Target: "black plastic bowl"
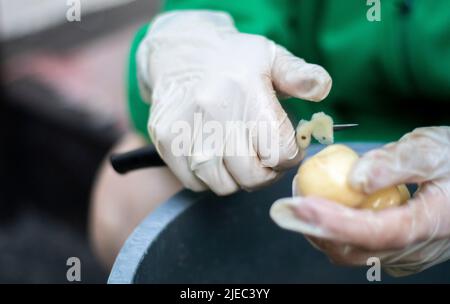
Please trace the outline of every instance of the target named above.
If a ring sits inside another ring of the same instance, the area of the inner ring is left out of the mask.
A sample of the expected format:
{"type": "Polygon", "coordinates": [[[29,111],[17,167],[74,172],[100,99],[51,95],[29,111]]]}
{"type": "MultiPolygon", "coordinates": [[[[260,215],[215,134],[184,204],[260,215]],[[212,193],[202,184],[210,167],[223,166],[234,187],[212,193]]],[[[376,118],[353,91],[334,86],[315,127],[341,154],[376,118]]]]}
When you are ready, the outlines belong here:
{"type": "MultiPolygon", "coordinates": [[[[310,245],[302,235],[279,228],[269,217],[269,208],[276,199],[291,196],[291,186],[296,170],[294,169],[286,173],[283,178],[273,185],[251,193],[242,191],[228,197],[218,197],[211,193],[193,193],[189,191],[183,191],[176,195],[151,214],[139,225],[128,239],[118,255],[109,278],[109,283],[342,283],[367,283],[366,274],[368,267],[353,268],[339,267],[331,264],[325,256],[310,245]]],[[[444,263],[420,274],[405,278],[395,279],[383,273],[381,282],[450,282],[450,264],[444,263]]],[[[360,154],[381,144],[351,144],[353,148],[360,154]]],[[[309,155],[316,153],[322,146],[313,146],[308,150],[309,155]]]]}

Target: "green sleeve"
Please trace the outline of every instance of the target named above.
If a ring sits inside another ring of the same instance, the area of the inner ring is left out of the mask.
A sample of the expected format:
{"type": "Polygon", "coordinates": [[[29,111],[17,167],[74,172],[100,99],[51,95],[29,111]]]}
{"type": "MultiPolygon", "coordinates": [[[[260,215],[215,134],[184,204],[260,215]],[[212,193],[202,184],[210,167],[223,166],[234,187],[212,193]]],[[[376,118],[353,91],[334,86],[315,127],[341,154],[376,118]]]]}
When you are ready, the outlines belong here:
{"type": "Polygon", "coordinates": [[[298,2],[297,12],[298,16],[297,32],[293,39],[299,42],[290,50],[308,61],[322,65],[330,74],[333,80],[333,87],[328,97],[322,102],[318,104],[294,101],[284,102],[288,112],[308,118],[315,112],[323,111],[331,115],[336,123],[358,123],[359,127],[348,131],[336,133],[336,141],[393,141],[417,127],[435,125],[448,125],[450,121],[448,102],[450,98],[450,4],[449,0],[424,1],[386,0],[381,1],[381,20],[377,22],[368,22],[367,15],[369,7],[365,1],[357,0],[336,1],[332,0],[303,0],[298,2]]]}
{"type": "Polygon", "coordinates": [[[133,40],[130,52],[128,70],[127,94],[128,104],[128,109],[132,126],[140,135],[149,140],[147,129],[147,123],[149,115],[150,107],[143,99],[140,94],[137,77],[136,54],[139,45],[146,35],[149,25],[147,24],[139,29],[135,36],[134,40],[133,40]]]}
{"type": "Polygon", "coordinates": [[[244,1],[240,0],[165,0],[163,10],[166,11],[192,9],[204,9],[228,12],[233,18],[236,26],[240,32],[262,35],[290,49],[289,43],[293,42],[292,36],[295,37],[294,28],[290,23],[296,16],[290,5],[293,1],[285,0],[248,0],[244,1]]]}

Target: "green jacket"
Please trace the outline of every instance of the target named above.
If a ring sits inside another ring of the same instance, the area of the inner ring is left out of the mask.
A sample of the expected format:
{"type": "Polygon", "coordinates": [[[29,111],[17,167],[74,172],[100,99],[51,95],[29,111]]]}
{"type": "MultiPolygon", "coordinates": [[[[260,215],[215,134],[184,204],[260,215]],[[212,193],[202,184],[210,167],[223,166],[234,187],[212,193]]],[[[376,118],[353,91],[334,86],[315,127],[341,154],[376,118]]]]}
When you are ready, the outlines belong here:
{"type": "MultiPolygon", "coordinates": [[[[329,97],[321,103],[314,103],[293,99],[281,102],[295,125],[301,118],[309,119],[314,112],[323,111],[331,115],[336,123],[360,123],[358,128],[336,134],[336,140],[383,141],[395,140],[405,133],[419,126],[450,125],[450,111],[446,109],[450,101],[450,0],[381,0],[381,21],[369,22],[367,18],[368,5],[365,0],[210,0],[169,0],[164,3],[164,11],[188,9],[208,9],[225,11],[231,14],[239,31],[263,35],[284,46],[298,56],[310,62],[322,65],[330,74],[333,80],[333,86],[329,97]]],[[[137,33],[131,49],[128,83],[128,97],[131,120],[134,128],[148,138],[146,126],[150,108],[140,98],[137,83],[135,53],[148,28],[146,25],[137,33]]]]}

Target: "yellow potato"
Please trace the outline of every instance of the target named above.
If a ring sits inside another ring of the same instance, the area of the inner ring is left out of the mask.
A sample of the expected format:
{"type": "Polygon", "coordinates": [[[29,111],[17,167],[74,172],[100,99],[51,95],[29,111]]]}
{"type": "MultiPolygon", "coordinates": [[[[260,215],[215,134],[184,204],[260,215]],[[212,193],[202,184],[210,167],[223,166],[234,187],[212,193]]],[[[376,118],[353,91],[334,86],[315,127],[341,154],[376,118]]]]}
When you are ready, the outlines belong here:
{"type": "Polygon", "coordinates": [[[351,149],[343,145],[329,145],[314,156],[306,160],[299,168],[297,176],[297,188],[300,194],[304,196],[314,195],[338,202],[351,207],[359,206],[365,198],[365,195],[354,190],[350,187],[347,181],[347,176],[352,166],[358,158],[358,155],[351,149]]]}
{"type": "Polygon", "coordinates": [[[410,193],[406,185],[402,184],[400,185],[397,186],[397,187],[400,193],[401,200],[403,203],[409,200],[411,197],[410,193]]]}
{"type": "Polygon", "coordinates": [[[352,167],[359,157],[356,152],[344,145],[336,144],[327,147],[312,157],[306,160],[300,167],[296,176],[297,190],[301,196],[307,196],[313,195],[329,199],[350,207],[367,208],[378,210],[393,206],[397,206],[406,201],[409,197],[409,193],[405,185],[384,189],[372,195],[367,195],[351,188],[348,182],[348,176],[352,167]]]}
{"type": "Polygon", "coordinates": [[[405,185],[399,185],[401,186],[393,187],[381,190],[367,197],[362,204],[357,207],[367,209],[380,210],[391,207],[398,206],[405,202],[409,199],[409,192],[405,185]]]}

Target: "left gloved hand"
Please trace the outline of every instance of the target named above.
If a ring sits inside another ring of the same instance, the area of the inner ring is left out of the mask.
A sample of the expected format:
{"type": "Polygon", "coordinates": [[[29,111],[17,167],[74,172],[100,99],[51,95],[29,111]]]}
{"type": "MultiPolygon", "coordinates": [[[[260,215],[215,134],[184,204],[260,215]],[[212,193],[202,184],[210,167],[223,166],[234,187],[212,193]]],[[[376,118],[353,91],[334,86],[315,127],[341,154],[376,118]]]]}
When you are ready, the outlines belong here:
{"type": "Polygon", "coordinates": [[[290,96],[313,101],[321,101],[328,95],[333,81],[325,69],[317,65],[307,63],[266,37],[238,32],[229,13],[204,10],[166,12],[155,18],[145,38],[141,43],[137,55],[137,66],[142,96],[152,105],[148,126],[149,134],[162,159],[185,187],[195,191],[211,190],[220,195],[227,195],[242,189],[253,190],[273,182],[287,169],[298,164],[304,155],[303,150],[297,146],[293,127],[277,96],[290,96]]]}
{"type": "Polygon", "coordinates": [[[419,189],[406,205],[376,212],[368,210],[350,208],[316,197],[306,197],[284,198],[275,202],[271,210],[272,217],[281,227],[304,233],[316,248],[323,251],[335,263],[346,265],[365,265],[369,257],[378,257],[384,269],[393,276],[403,276],[418,272],[450,259],[450,127],[431,127],[417,129],[401,138],[398,142],[389,144],[380,149],[368,152],[357,162],[349,178],[352,186],[368,194],[387,187],[404,183],[419,183],[419,189]],[[290,217],[279,217],[273,210],[281,204],[289,205],[290,217]]]}

